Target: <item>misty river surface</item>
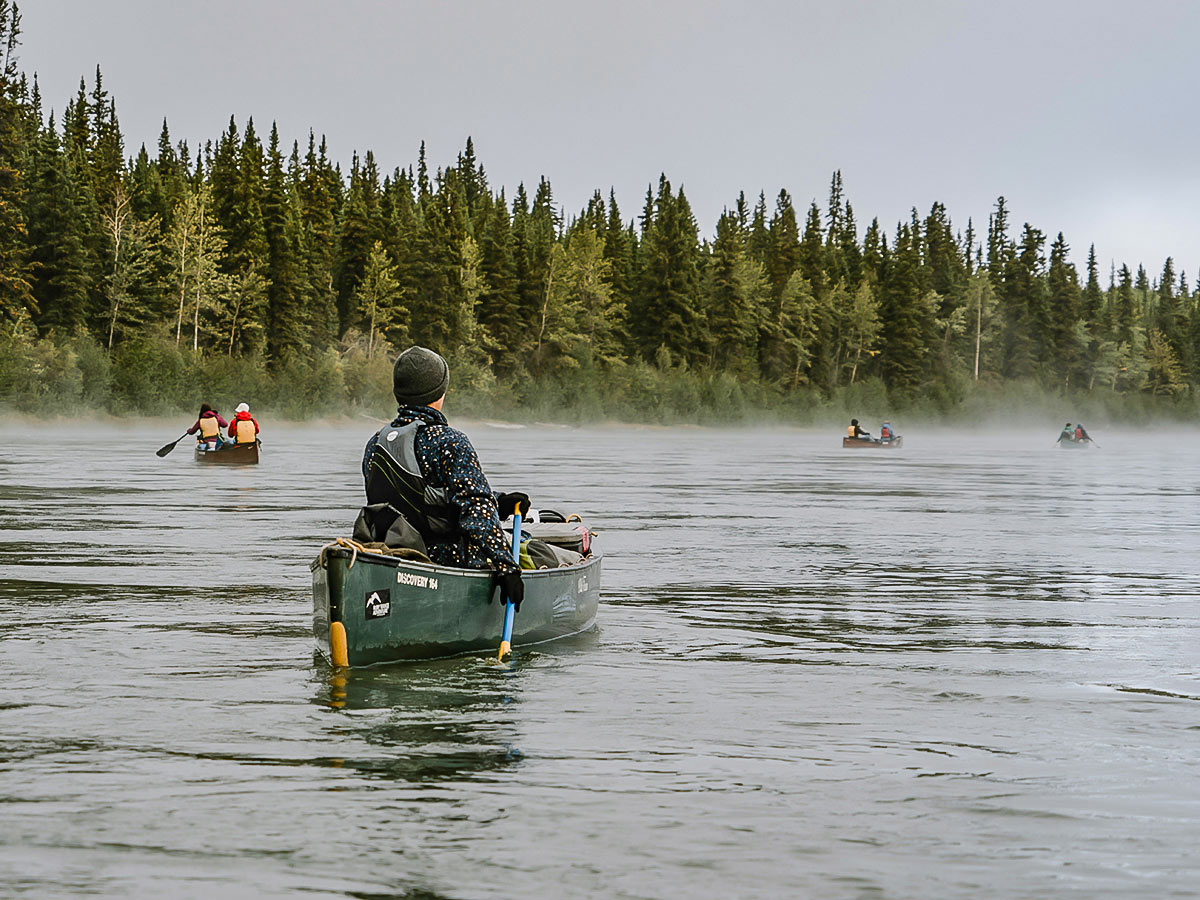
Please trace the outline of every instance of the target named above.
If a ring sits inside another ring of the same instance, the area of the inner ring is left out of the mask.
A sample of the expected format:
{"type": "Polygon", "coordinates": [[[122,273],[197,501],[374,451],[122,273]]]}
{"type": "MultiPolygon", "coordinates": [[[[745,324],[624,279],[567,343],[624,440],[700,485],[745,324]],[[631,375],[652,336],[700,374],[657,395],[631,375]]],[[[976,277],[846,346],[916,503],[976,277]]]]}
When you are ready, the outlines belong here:
{"type": "Polygon", "coordinates": [[[910,431],[900,451],[843,451],[835,431],[464,425],[496,490],[528,490],[537,505],[586,516],[605,555],[598,631],[518,653],[509,669],[480,656],[354,671],[343,682],[312,652],[310,562],[328,539],[347,534],[361,500],[361,447],[377,425],[361,419],[337,425],[264,425],[259,467],[201,467],[187,439],[161,460],[153,452],[190,423],[8,424],[0,435],[0,895],[5,897],[352,898],[1154,898],[1200,895],[1200,435],[1092,430],[1101,448],[1056,450],[1057,429],[1002,432],[910,431]]]}

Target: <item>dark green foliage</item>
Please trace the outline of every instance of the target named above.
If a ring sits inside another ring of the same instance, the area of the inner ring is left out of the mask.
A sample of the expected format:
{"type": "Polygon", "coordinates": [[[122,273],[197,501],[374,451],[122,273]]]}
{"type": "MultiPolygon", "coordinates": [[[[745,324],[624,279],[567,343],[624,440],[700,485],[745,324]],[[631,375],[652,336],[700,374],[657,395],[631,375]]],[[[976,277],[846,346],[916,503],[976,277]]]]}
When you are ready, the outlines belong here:
{"type": "Polygon", "coordinates": [[[894,249],[889,255],[881,285],[880,315],[882,328],[882,348],[880,354],[880,367],[886,383],[901,397],[913,397],[923,382],[925,360],[931,343],[933,313],[930,296],[923,292],[921,280],[921,235],[915,231],[915,222],[900,225],[894,249]]]}
{"type": "Polygon", "coordinates": [[[517,309],[518,298],[513,234],[505,195],[502,190],[498,196],[481,200],[480,219],[475,227],[480,255],[481,289],[478,301],[478,321],[495,342],[495,357],[498,371],[510,376],[520,368],[519,354],[524,342],[522,322],[517,309]]]}
{"type": "Polygon", "coordinates": [[[887,232],[873,219],[861,237],[840,171],[833,173],[826,210],[810,203],[802,223],[789,191],[780,190],[770,211],[763,191],[752,204],[742,191],[703,240],[686,196],[662,174],[635,219],[624,220],[614,192],[595,192],[575,217],[564,223],[548,179],[513,194],[490,186],[471,137],[451,165],[431,171],[423,142],[415,162],[382,177],[373,152],[354,153],[346,174],[329,158],[324,137],[286,150],[274,125],[265,149],[250,119],[196,149],[172,141],[165,119],[156,148],[126,156],[116,108],[99,72],[66,101],[61,118],[46,117],[38,88],[16,68],[20,16],[11,0],[0,2],[0,400],[34,411],[105,407],[113,411],[169,412],[205,399],[251,398],[297,414],[335,411],[350,403],[389,405],[387,357],[408,340],[426,344],[450,357],[461,402],[476,411],[700,421],[735,419],[749,406],[803,416],[846,409],[884,413],[896,403],[941,414],[978,396],[1020,398],[1050,391],[1144,397],[1183,409],[1200,377],[1200,303],[1169,258],[1153,285],[1144,267],[1120,266],[1102,288],[1093,249],[1082,286],[1061,232],[1047,250],[1044,232],[1027,223],[1017,232],[1004,197],[998,199],[985,236],[957,233],[941,202],[887,232]]]}
{"type": "Polygon", "coordinates": [[[379,176],[373,155],[369,151],[361,165],[356,154],[352,160],[349,188],[341,212],[341,220],[339,225],[337,261],[334,277],[340,326],[340,332],[352,325],[354,317],[353,292],[363,277],[371,247],[381,238],[382,222],[379,176]]]}
{"type": "Polygon", "coordinates": [[[1051,247],[1049,267],[1047,274],[1047,297],[1049,322],[1048,345],[1048,369],[1053,377],[1069,385],[1071,377],[1078,370],[1084,348],[1084,342],[1077,330],[1081,303],[1081,293],[1076,271],[1066,258],[1069,250],[1061,231],[1051,247]]]}
{"type": "Polygon", "coordinates": [[[273,123],[267,155],[267,169],[262,204],[264,235],[268,252],[263,272],[266,280],[266,353],[274,360],[306,352],[308,331],[303,302],[305,294],[302,270],[301,219],[295,180],[299,175],[295,149],[290,175],[284,169],[277,128],[273,123]]]}
{"type": "Polygon", "coordinates": [[[745,377],[755,376],[756,342],[761,306],[766,285],[760,264],[748,258],[745,246],[745,236],[738,218],[726,210],[718,221],[706,271],[705,288],[708,325],[712,340],[712,353],[709,361],[714,369],[745,377]]]}
{"type": "Polygon", "coordinates": [[[16,49],[20,32],[20,18],[16,5],[6,0],[0,0],[0,320],[15,320],[34,311],[36,307],[30,283],[28,234],[23,209],[25,172],[26,132],[22,127],[23,112],[17,81],[16,49]]]}
{"type": "Polygon", "coordinates": [[[649,220],[645,222],[640,254],[641,274],[637,295],[641,329],[639,345],[648,358],[692,365],[701,364],[707,354],[707,335],[700,303],[700,253],[696,223],[682,189],[676,195],[664,174],[660,179],[649,220]]]}
{"type": "Polygon", "coordinates": [[[37,323],[42,334],[72,335],[83,327],[90,287],[90,277],[83,227],[83,217],[78,206],[78,187],[70,169],[69,159],[61,152],[52,119],[50,126],[41,133],[32,156],[26,200],[27,220],[31,223],[30,234],[32,272],[30,279],[34,295],[39,297],[37,323]]]}

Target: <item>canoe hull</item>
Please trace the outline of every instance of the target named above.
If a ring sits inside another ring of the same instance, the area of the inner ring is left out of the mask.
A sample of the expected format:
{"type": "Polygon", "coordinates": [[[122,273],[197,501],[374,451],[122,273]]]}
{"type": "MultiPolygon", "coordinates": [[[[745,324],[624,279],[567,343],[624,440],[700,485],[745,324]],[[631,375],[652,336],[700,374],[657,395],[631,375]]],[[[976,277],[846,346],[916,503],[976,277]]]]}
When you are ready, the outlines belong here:
{"type": "Polygon", "coordinates": [[[217,450],[204,450],[201,444],[196,445],[195,458],[198,462],[222,464],[257,464],[259,460],[259,446],[257,442],[245,444],[226,444],[217,450]]]}
{"type": "Polygon", "coordinates": [[[855,439],[843,436],[842,443],[843,448],[854,449],[896,449],[902,446],[903,438],[901,435],[887,441],[883,441],[876,439],[869,440],[855,439]]]}
{"type": "Polygon", "coordinates": [[[1064,439],[1059,442],[1059,446],[1064,449],[1086,449],[1090,446],[1091,440],[1070,440],[1064,439]]]}
{"type": "MultiPolygon", "coordinates": [[[[502,630],[504,610],[490,572],[457,569],[373,554],[356,554],[340,547],[328,549],[310,566],[313,578],[313,630],[318,650],[331,662],[330,624],[339,621],[345,630],[348,663],[351,667],[393,662],[440,658],[481,651],[497,651],[502,630]]],[[[526,595],[514,622],[512,647],[535,644],[583,632],[594,626],[599,604],[601,556],[593,556],[572,567],[522,572],[526,595]]]]}

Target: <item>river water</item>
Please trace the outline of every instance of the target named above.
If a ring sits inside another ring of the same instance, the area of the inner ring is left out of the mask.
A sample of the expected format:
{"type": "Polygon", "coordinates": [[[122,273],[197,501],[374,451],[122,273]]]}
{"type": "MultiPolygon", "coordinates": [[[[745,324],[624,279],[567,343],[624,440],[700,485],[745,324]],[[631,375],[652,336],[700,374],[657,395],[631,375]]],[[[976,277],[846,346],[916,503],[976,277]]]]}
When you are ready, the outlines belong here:
{"type": "Polygon", "coordinates": [[[361,420],[340,425],[264,426],[261,466],[225,469],[196,465],[187,441],[161,460],[152,452],[177,431],[174,424],[7,425],[0,438],[0,894],[6,897],[365,898],[1140,898],[1200,895],[1200,667],[1200,453],[1195,434],[1168,444],[1147,434],[1094,432],[1101,449],[1056,450],[1056,429],[1002,433],[910,432],[901,451],[841,451],[837,432],[466,426],[496,489],[527,489],[536,504],[586,515],[606,555],[598,632],[518,654],[510,669],[474,657],[362,671],[340,678],[312,655],[309,562],[323,543],[347,531],[361,498],[360,452],[375,425],[361,420]]]}

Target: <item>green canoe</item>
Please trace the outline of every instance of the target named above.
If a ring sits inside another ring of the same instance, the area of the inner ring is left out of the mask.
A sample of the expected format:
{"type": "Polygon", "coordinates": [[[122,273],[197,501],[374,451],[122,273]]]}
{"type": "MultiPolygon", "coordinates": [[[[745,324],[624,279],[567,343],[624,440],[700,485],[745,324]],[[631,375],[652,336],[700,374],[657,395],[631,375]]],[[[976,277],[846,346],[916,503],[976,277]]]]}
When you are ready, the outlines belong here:
{"type": "MultiPolygon", "coordinates": [[[[505,614],[490,572],[447,567],[329,545],[310,566],[313,577],[313,629],[319,651],[333,663],[354,666],[445,657],[474,652],[498,650],[505,614]],[[345,651],[339,651],[340,633],[344,633],[345,651]],[[345,662],[339,663],[338,652],[345,652],[345,662]]],[[[595,553],[572,566],[523,572],[525,595],[514,624],[512,647],[530,645],[584,632],[594,626],[599,602],[601,556],[595,553]]]]}

